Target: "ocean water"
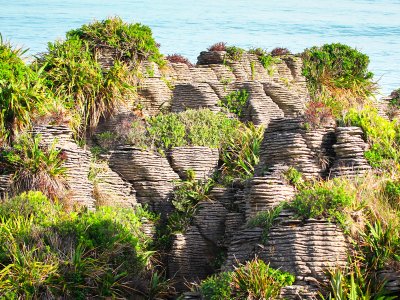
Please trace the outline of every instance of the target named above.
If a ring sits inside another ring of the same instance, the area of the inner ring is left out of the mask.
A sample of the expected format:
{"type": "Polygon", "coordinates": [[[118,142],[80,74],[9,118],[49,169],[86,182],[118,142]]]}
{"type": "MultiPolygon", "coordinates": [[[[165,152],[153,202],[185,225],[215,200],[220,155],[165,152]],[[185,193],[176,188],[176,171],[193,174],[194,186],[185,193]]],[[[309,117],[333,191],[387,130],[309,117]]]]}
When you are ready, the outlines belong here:
{"type": "Polygon", "coordinates": [[[156,39],[161,45],[161,51],[165,54],[178,53],[188,57],[194,63],[199,53],[215,42],[222,41],[245,48],[260,47],[271,50],[276,47],[285,47],[294,52],[300,52],[305,48],[326,43],[339,42],[355,47],[370,56],[370,68],[381,87],[381,94],[388,94],[392,90],[400,87],[400,1],[392,0],[288,0],[284,1],[270,0],[203,0],[199,1],[155,0],[151,1],[139,0],[69,0],[65,1],[47,0],[0,0],[0,31],[4,37],[15,45],[29,48],[29,56],[45,51],[47,42],[63,38],[66,31],[76,28],[87,22],[117,15],[129,22],[140,22],[151,27],[156,39]]]}

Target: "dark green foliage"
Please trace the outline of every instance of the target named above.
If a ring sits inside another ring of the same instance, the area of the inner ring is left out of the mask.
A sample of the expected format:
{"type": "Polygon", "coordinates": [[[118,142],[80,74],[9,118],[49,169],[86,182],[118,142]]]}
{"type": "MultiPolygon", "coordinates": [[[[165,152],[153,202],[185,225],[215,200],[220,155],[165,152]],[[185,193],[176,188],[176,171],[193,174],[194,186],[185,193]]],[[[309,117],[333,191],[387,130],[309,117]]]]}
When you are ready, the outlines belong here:
{"type": "Polygon", "coordinates": [[[355,195],[346,189],[344,184],[343,184],[338,180],[333,180],[329,185],[322,182],[317,182],[311,186],[307,186],[298,193],[293,201],[287,205],[294,210],[297,215],[305,219],[312,218],[325,218],[333,222],[338,222],[345,227],[346,218],[344,212],[345,208],[351,206],[355,201],[355,195]]]}
{"type": "Polygon", "coordinates": [[[30,69],[22,60],[23,50],[14,48],[8,43],[3,40],[0,34],[0,126],[0,146],[8,140],[13,138],[15,134],[30,126],[33,119],[39,114],[43,114],[46,110],[46,106],[50,101],[49,91],[45,87],[39,76],[41,69],[37,73],[30,69]]]}
{"type": "Polygon", "coordinates": [[[83,299],[101,297],[130,297],[134,294],[148,295],[151,291],[155,291],[151,278],[151,259],[152,252],[148,250],[149,238],[145,236],[141,227],[143,218],[148,220],[153,217],[142,209],[122,209],[103,207],[95,212],[82,211],[66,212],[58,205],[53,204],[39,192],[29,192],[0,204],[0,281],[0,297],[9,298],[27,298],[42,299],[51,296],[57,298],[83,299]]]}
{"type": "Polygon", "coordinates": [[[304,63],[303,74],[309,81],[314,88],[321,88],[321,84],[325,84],[324,80],[328,80],[335,86],[341,88],[353,88],[354,84],[366,83],[370,84],[373,74],[368,71],[369,60],[368,56],[346,45],[336,43],[331,44],[326,44],[320,47],[313,47],[304,51],[304,63]]]}
{"type": "Polygon", "coordinates": [[[243,117],[244,111],[245,107],[246,108],[249,95],[248,91],[246,89],[242,89],[240,90],[234,91],[230,93],[226,96],[220,101],[219,101],[218,105],[225,108],[230,112],[236,114],[239,118],[243,117]]]}
{"type": "Polygon", "coordinates": [[[247,227],[252,228],[259,227],[263,229],[262,240],[264,244],[267,242],[269,232],[271,228],[274,224],[276,220],[281,212],[284,205],[280,205],[268,211],[263,211],[259,212],[247,222],[247,227]]]}
{"type": "Polygon", "coordinates": [[[174,191],[172,203],[176,211],[169,217],[168,224],[169,231],[172,233],[179,232],[184,232],[190,224],[197,209],[197,206],[200,201],[209,201],[208,196],[215,182],[211,179],[204,181],[195,179],[193,171],[187,171],[187,180],[180,182],[174,191]]]}
{"type": "Polygon", "coordinates": [[[373,74],[368,71],[369,60],[368,56],[346,45],[336,43],[332,44],[326,44],[320,47],[313,47],[304,51],[303,56],[303,74],[307,79],[308,86],[311,94],[314,100],[324,103],[332,108],[334,115],[338,117],[342,115],[343,111],[355,106],[366,103],[368,99],[376,89],[376,85],[372,80],[373,74]]]}
{"type": "Polygon", "coordinates": [[[394,181],[390,180],[386,182],[384,189],[384,194],[387,198],[390,205],[394,208],[398,210],[400,210],[400,183],[398,180],[394,181]]]}
{"type": "Polygon", "coordinates": [[[151,29],[147,26],[137,23],[130,24],[124,22],[119,16],[101,21],[96,21],[88,25],[84,25],[76,30],[72,30],[67,33],[67,39],[74,39],[76,38],[87,41],[91,49],[95,49],[97,47],[108,46],[118,50],[120,57],[117,59],[124,60],[131,59],[147,60],[152,61],[161,66],[165,64],[163,57],[159,52],[158,45],[153,38],[151,29]]]}
{"type": "Polygon", "coordinates": [[[229,299],[276,299],[279,295],[282,287],[293,284],[295,277],[288,273],[271,268],[261,260],[255,259],[243,265],[242,264],[235,268],[234,272],[224,272],[210,277],[202,281],[199,288],[203,296],[206,300],[229,299]]]}
{"type": "Polygon", "coordinates": [[[305,187],[305,180],[302,173],[297,170],[297,169],[293,167],[289,167],[287,171],[284,172],[285,179],[292,185],[297,188],[301,188],[305,187]]]}
{"type": "Polygon", "coordinates": [[[391,98],[389,102],[391,106],[394,106],[396,108],[400,108],[400,89],[397,89],[395,90],[391,93],[390,98],[391,98]]]}

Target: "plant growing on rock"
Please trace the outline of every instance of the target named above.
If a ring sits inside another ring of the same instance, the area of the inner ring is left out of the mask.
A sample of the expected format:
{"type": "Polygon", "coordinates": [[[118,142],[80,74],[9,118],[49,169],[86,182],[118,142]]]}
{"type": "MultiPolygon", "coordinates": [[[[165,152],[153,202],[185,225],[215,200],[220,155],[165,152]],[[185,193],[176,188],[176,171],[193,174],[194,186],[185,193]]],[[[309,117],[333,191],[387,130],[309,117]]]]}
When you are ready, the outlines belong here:
{"type": "Polygon", "coordinates": [[[212,45],[208,48],[206,49],[209,51],[226,51],[226,43],[224,42],[218,42],[212,45]]]}
{"type": "Polygon", "coordinates": [[[209,277],[201,282],[199,289],[203,297],[208,300],[225,299],[248,299],[252,300],[259,299],[274,299],[279,296],[282,287],[293,284],[295,277],[288,273],[273,269],[262,261],[263,260],[255,259],[244,264],[237,266],[233,272],[225,272],[209,277]]]}
{"type": "Polygon", "coordinates": [[[166,60],[172,63],[180,63],[185,64],[189,67],[193,67],[193,65],[189,60],[189,59],[179,54],[174,54],[166,56],[166,60]]]}
{"type": "Polygon", "coordinates": [[[390,102],[389,100],[390,105],[396,108],[400,108],[400,89],[399,89],[392,91],[392,92],[390,96],[390,102]]]}
{"type": "Polygon", "coordinates": [[[229,60],[235,61],[239,61],[242,57],[245,52],[245,50],[239,47],[233,46],[229,46],[225,48],[226,54],[226,55],[229,60]]]}
{"type": "Polygon", "coordinates": [[[335,44],[326,44],[320,47],[313,47],[304,51],[303,56],[303,74],[307,79],[308,86],[311,93],[315,99],[320,98],[333,99],[334,104],[341,107],[334,112],[339,116],[343,110],[356,105],[365,103],[367,98],[372,95],[376,88],[375,84],[372,80],[373,74],[368,71],[369,60],[368,56],[348,46],[337,43],[335,44]]]}
{"type": "Polygon", "coordinates": [[[137,23],[130,24],[124,22],[119,16],[101,21],[96,21],[88,25],[84,25],[78,29],[72,30],[67,33],[67,39],[78,39],[87,41],[92,50],[106,46],[117,50],[119,54],[118,60],[126,61],[147,60],[154,62],[161,66],[165,65],[165,61],[159,51],[159,46],[153,38],[151,29],[147,26],[137,23]]]}
{"type": "Polygon", "coordinates": [[[248,91],[245,89],[239,89],[241,90],[234,91],[230,93],[221,100],[219,101],[218,105],[225,108],[230,112],[236,114],[239,118],[243,117],[244,111],[248,101],[249,95],[248,91]]]}
{"type": "Polygon", "coordinates": [[[13,147],[1,153],[0,159],[13,174],[13,190],[15,194],[25,191],[34,190],[41,191],[50,198],[55,199],[63,199],[66,195],[66,181],[65,183],[66,169],[62,166],[66,155],[60,150],[56,149],[55,144],[48,147],[41,145],[40,140],[40,136],[33,137],[28,135],[22,135],[13,145],[13,147]]]}
{"type": "Polygon", "coordinates": [[[270,76],[272,76],[274,71],[273,66],[275,64],[280,62],[281,61],[280,59],[275,57],[272,55],[267,53],[267,51],[261,48],[254,48],[256,49],[251,49],[250,48],[249,53],[257,55],[259,61],[268,72],[270,76]]]}
{"type": "Polygon", "coordinates": [[[52,96],[49,90],[45,86],[39,75],[41,74],[42,70],[35,72],[26,65],[21,58],[25,51],[14,48],[8,43],[4,41],[0,34],[0,101],[1,105],[0,114],[0,145],[13,139],[17,133],[29,127],[37,116],[46,113],[47,109],[52,102],[52,96]]]}
{"type": "Polygon", "coordinates": [[[259,227],[263,229],[262,237],[262,241],[265,245],[268,239],[268,235],[271,228],[273,226],[282,210],[284,205],[282,204],[283,205],[278,205],[278,206],[267,211],[261,211],[259,212],[247,222],[246,226],[250,228],[252,228],[259,227]]]}
{"type": "Polygon", "coordinates": [[[305,126],[312,129],[320,128],[333,123],[335,121],[333,116],[332,109],[323,103],[319,102],[312,101],[307,104],[307,107],[304,114],[305,126]]]}

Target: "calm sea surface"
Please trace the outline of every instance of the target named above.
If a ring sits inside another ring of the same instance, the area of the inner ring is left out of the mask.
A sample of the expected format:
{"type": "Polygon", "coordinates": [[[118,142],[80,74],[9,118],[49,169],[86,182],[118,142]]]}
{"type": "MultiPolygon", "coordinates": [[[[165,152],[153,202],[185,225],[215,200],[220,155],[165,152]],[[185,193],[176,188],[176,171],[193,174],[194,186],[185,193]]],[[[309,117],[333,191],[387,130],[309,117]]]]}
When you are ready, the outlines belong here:
{"type": "Polygon", "coordinates": [[[284,1],[266,0],[244,1],[212,0],[184,1],[168,0],[139,1],[119,0],[112,1],[96,0],[0,0],[0,31],[5,39],[10,40],[16,45],[30,49],[29,55],[45,51],[47,42],[63,38],[66,31],[93,20],[118,15],[128,22],[140,22],[151,27],[156,39],[161,45],[161,51],[165,54],[178,53],[188,57],[195,63],[199,52],[206,49],[209,45],[219,41],[224,41],[245,48],[257,46],[271,50],[278,46],[286,47],[293,52],[299,52],[308,47],[325,43],[339,42],[348,44],[369,55],[371,60],[370,68],[376,76],[384,94],[400,86],[400,1],[390,0],[316,0],[310,1],[288,0],[284,1]]]}

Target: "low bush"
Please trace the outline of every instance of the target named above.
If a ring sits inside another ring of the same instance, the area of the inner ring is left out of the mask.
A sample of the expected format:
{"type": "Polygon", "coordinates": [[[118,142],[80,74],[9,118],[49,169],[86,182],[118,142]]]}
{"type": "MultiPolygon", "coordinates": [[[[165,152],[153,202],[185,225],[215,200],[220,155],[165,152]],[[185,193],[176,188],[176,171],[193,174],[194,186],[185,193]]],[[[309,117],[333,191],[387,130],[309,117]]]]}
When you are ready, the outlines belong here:
{"type": "Polygon", "coordinates": [[[393,90],[390,96],[390,102],[389,100],[390,105],[396,108],[400,108],[400,89],[393,90]]]}
{"type": "Polygon", "coordinates": [[[245,50],[239,47],[233,46],[229,46],[225,48],[227,59],[234,61],[239,61],[242,57],[245,52],[245,50]]]}
{"type": "Polygon", "coordinates": [[[230,112],[236,114],[239,118],[243,117],[245,109],[247,105],[249,94],[247,90],[245,89],[239,89],[241,90],[237,90],[230,93],[221,100],[219,101],[218,105],[225,108],[226,109],[230,112]]]}
{"type": "Polygon", "coordinates": [[[290,54],[290,52],[287,48],[283,48],[277,47],[278,48],[275,48],[271,51],[271,55],[274,56],[279,56],[286,55],[290,54]]]}
{"type": "Polygon", "coordinates": [[[392,208],[397,209],[395,210],[400,210],[400,184],[399,180],[389,180],[385,183],[384,190],[384,195],[387,199],[392,208]]]}
{"type": "Polygon", "coordinates": [[[272,77],[274,71],[273,66],[281,61],[281,60],[265,50],[260,48],[249,49],[249,53],[257,55],[259,61],[262,65],[268,72],[272,77]]]}
{"type": "Polygon", "coordinates": [[[224,272],[210,277],[202,281],[199,288],[204,298],[208,300],[225,299],[266,299],[274,299],[279,296],[282,287],[293,284],[295,277],[288,273],[271,268],[261,260],[255,259],[244,264],[238,265],[233,272],[224,272]]]}
{"type": "Polygon", "coordinates": [[[159,51],[159,46],[153,38],[151,29],[147,26],[137,23],[125,23],[119,16],[101,21],[96,21],[88,25],[84,25],[78,29],[72,30],[67,33],[67,39],[74,39],[76,38],[87,41],[91,49],[95,49],[96,47],[107,46],[116,49],[120,54],[119,60],[148,60],[156,63],[161,66],[166,65],[162,55],[159,51]]]}
{"type": "Polygon", "coordinates": [[[149,296],[150,289],[154,291],[150,284],[152,276],[152,253],[148,247],[150,241],[141,228],[143,218],[148,220],[153,217],[142,209],[122,209],[103,207],[94,212],[82,211],[65,212],[60,205],[54,204],[39,192],[28,192],[0,204],[0,297],[5,299],[24,298],[31,299],[60,298],[81,299],[105,297],[118,298],[131,297],[135,295],[149,296]]]}
{"type": "Polygon", "coordinates": [[[276,220],[281,212],[284,205],[280,205],[276,207],[267,211],[263,211],[259,212],[247,222],[246,226],[250,228],[252,228],[259,227],[263,229],[262,237],[262,241],[265,245],[268,239],[268,235],[271,228],[274,224],[276,220]]]}
{"type": "Polygon", "coordinates": [[[251,123],[246,126],[242,126],[235,135],[228,136],[222,147],[222,150],[220,156],[222,163],[220,170],[223,183],[224,182],[228,182],[232,179],[236,178],[247,179],[253,177],[255,166],[259,163],[260,149],[264,136],[264,127],[261,126],[257,127],[251,123]]]}
{"type": "Polygon", "coordinates": [[[337,43],[332,44],[326,44],[320,47],[313,47],[304,51],[303,56],[303,74],[307,79],[307,83],[312,97],[316,100],[331,105],[336,116],[340,116],[342,111],[354,106],[365,103],[370,96],[372,95],[376,88],[375,84],[372,80],[373,74],[368,71],[369,60],[368,56],[348,46],[337,43]]]}
{"type": "Polygon", "coordinates": [[[335,118],[334,120],[332,109],[325,104],[320,102],[319,102],[312,101],[308,102],[307,107],[304,114],[305,124],[308,128],[315,129],[320,128],[330,124],[334,124],[335,122],[335,118]]]}

